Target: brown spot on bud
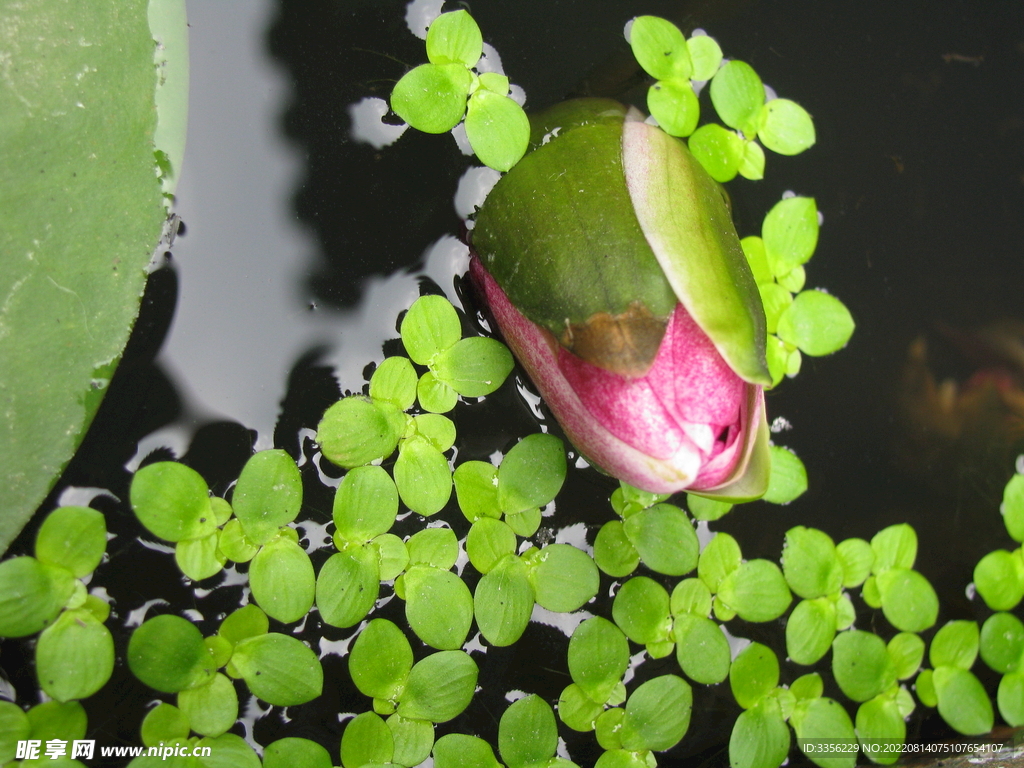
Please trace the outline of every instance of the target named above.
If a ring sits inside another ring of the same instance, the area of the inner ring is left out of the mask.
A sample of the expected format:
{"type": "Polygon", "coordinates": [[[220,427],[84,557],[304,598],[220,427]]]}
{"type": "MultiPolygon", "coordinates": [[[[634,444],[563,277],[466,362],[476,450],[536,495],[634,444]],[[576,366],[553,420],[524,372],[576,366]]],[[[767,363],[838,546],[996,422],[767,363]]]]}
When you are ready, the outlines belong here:
{"type": "Polygon", "coordinates": [[[640,301],[633,301],[625,312],[615,315],[604,312],[595,313],[586,322],[577,324],[567,323],[566,329],[559,341],[562,346],[584,360],[603,369],[628,377],[639,377],[646,374],[655,359],[667,326],[667,320],[656,317],[640,301]]]}

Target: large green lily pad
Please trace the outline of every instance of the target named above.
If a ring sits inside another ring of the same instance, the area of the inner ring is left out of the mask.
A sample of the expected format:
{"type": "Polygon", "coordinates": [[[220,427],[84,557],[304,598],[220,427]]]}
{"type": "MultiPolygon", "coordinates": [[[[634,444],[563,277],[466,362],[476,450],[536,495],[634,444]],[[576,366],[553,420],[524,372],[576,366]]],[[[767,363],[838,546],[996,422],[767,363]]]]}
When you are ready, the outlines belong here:
{"type": "Polygon", "coordinates": [[[119,0],[115,3],[76,3],[65,0],[28,0],[0,5],[0,210],[4,213],[0,234],[0,461],[6,481],[0,485],[0,552],[4,551],[42,501],[73,454],[98,407],[126,343],[138,311],[149,262],[167,217],[164,193],[170,193],[183,150],[187,97],[187,33],[183,0],[119,0]]]}

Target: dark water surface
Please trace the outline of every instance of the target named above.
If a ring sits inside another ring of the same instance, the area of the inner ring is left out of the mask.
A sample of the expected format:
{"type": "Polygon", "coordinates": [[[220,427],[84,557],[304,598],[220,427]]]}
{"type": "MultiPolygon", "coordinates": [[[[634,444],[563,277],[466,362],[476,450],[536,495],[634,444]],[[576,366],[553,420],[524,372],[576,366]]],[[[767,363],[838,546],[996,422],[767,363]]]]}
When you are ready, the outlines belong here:
{"type": "MultiPolygon", "coordinates": [[[[785,531],[796,524],[823,528],[836,539],[871,535],[891,522],[911,522],[920,536],[918,567],[939,590],[940,622],[986,615],[964,594],[975,562],[989,549],[1010,546],[998,514],[999,493],[1013,466],[1015,447],[995,426],[991,441],[951,448],[907,422],[898,394],[910,341],[927,333],[939,375],[965,375],[979,364],[945,327],[964,331],[1024,316],[1024,9],[1020,2],[726,2],[474,0],[468,7],[534,110],[580,93],[642,94],[620,32],[628,17],[651,12],[715,35],[726,55],[748,61],[778,93],[803,104],[815,117],[819,143],[797,159],[768,154],[767,181],[730,184],[740,235],[756,234],[764,214],[786,189],[816,197],[825,222],[816,256],[808,268],[808,287],[825,287],[846,302],[859,326],[849,346],[832,358],[805,359],[802,373],[768,396],[769,417],[783,416],[793,427],[774,436],[802,456],[811,478],[808,494],[786,508],[753,502],[711,527],[734,533],[747,556],[778,560],[785,531]]],[[[332,553],[327,531],[335,482],[317,471],[311,437],[322,411],[346,390],[360,390],[366,364],[400,352],[394,320],[425,287],[459,299],[466,258],[452,196],[468,163],[450,138],[408,134],[382,150],[350,139],[349,106],[366,96],[386,96],[398,76],[424,58],[422,43],[406,30],[402,1],[192,3],[189,7],[193,54],[190,134],[177,207],[186,225],[169,266],[152,276],[138,327],[96,422],[45,507],[95,496],[115,535],[90,587],[102,586],[114,601],[110,625],[121,660],[140,607],[188,614],[206,635],[248,595],[242,577],[215,577],[197,586],[182,579],[170,554],[143,542],[126,501],[130,471],[149,455],[180,458],[204,474],[216,494],[224,494],[254,448],[283,447],[302,463],[308,521],[299,526],[317,567],[332,553]]],[[[535,622],[516,646],[476,653],[483,688],[465,715],[437,730],[480,734],[493,743],[509,690],[536,692],[553,702],[568,681],[562,630],[535,622]]],[[[342,713],[359,713],[371,704],[351,687],[343,654],[355,632],[323,626],[314,611],[297,633],[321,653],[327,679],[322,698],[283,714],[242,698],[246,734],[262,745],[286,735],[316,739],[337,758],[342,713]]],[[[458,460],[483,459],[539,427],[530,405],[511,383],[483,402],[458,406],[458,460]]],[[[144,708],[157,697],[119,664],[109,685],[85,703],[97,743],[137,745],[144,708]]],[[[690,734],[660,765],[722,764],[728,725],[738,712],[726,685],[698,690],[690,734]]],[[[548,526],[554,532],[584,521],[590,538],[611,514],[606,499],[616,484],[591,469],[571,473],[548,526]]],[[[4,641],[0,665],[20,704],[37,701],[30,642],[4,641]]],[[[783,624],[748,626],[736,620],[732,634],[768,642],[784,657],[783,624]]],[[[572,758],[585,767],[600,754],[592,737],[560,729],[572,758]]],[[[931,741],[950,735],[940,721],[914,717],[910,737],[931,741]]],[[[672,659],[642,664],[636,679],[674,670],[672,659]]],[[[462,537],[468,527],[453,505],[443,516],[462,537]]],[[[393,600],[376,613],[401,621],[401,601],[393,600]]],[[[29,552],[36,522],[11,550],[29,552]]],[[[784,662],[784,684],[807,670],[784,662]]],[[[864,611],[857,626],[874,628],[874,616],[864,611]]]]}

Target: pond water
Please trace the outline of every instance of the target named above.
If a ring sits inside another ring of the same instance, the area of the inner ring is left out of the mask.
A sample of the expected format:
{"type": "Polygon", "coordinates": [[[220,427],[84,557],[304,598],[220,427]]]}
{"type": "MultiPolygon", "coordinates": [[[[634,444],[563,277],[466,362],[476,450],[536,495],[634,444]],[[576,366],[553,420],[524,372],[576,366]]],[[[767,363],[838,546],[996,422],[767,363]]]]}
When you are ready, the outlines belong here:
{"type": "MultiPolygon", "coordinates": [[[[582,93],[643,96],[620,32],[629,17],[650,12],[715,35],[727,56],[748,60],[779,94],[802,103],[814,116],[819,143],[797,159],[768,155],[767,181],[730,184],[739,234],[754,234],[764,213],[787,190],[814,196],[825,218],[817,253],[808,270],[808,286],[826,288],[844,300],[859,325],[848,348],[829,358],[806,358],[800,375],[768,395],[769,415],[790,425],[773,437],[804,459],[811,489],[792,505],[745,504],[711,527],[737,536],[746,557],[778,559],[785,531],[796,524],[820,527],[838,539],[870,536],[889,523],[910,522],[920,535],[918,567],[937,588],[942,602],[939,621],[984,616],[964,592],[980,555],[1009,543],[997,512],[1001,490],[1023,446],[1018,418],[942,410],[902,383],[911,342],[924,334],[937,377],[966,377],[993,364],[974,332],[1024,319],[1024,7],[1014,1],[823,4],[812,0],[691,2],[567,0],[466,3],[533,109],[582,93]],[[976,420],[960,441],[941,437],[958,417],[976,420]]],[[[94,581],[114,599],[111,627],[120,658],[141,610],[186,612],[209,635],[221,615],[245,600],[244,578],[194,585],[181,578],[167,549],[144,543],[126,501],[130,472],[152,452],[184,458],[223,495],[254,448],[284,447],[302,463],[309,523],[300,527],[317,566],[332,552],[326,531],[335,481],[317,472],[311,429],[342,392],[362,389],[366,365],[398,351],[395,318],[426,287],[461,302],[466,257],[452,195],[469,164],[450,138],[409,134],[380,150],[350,137],[349,107],[366,96],[386,96],[397,77],[423,57],[422,43],[407,32],[403,1],[268,2],[190,3],[192,77],[188,147],[176,205],[185,225],[168,267],[154,274],[126,357],[86,440],[46,505],[94,499],[115,535],[94,581]]],[[[493,742],[509,690],[538,692],[552,702],[567,683],[562,629],[534,623],[521,644],[476,655],[483,687],[467,714],[437,730],[480,734],[493,742]]],[[[336,756],[343,718],[370,706],[352,687],[343,655],[355,632],[322,626],[314,612],[299,632],[322,656],[328,683],[316,703],[284,712],[261,710],[254,700],[243,716],[246,734],[262,745],[286,735],[316,739],[336,756]]],[[[508,385],[481,403],[459,405],[458,459],[484,459],[539,427],[524,386],[508,385]]],[[[99,744],[137,744],[142,710],[155,696],[120,665],[104,690],[85,703],[99,744]]],[[[739,711],[725,685],[701,691],[689,735],[660,765],[725,764],[723,725],[739,711]]],[[[572,471],[552,517],[544,520],[553,533],[583,521],[595,528],[611,516],[606,499],[616,483],[591,470],[572,471]]],[[[37,696],[27,642],[3,642],[2,670],[21,703],[37,696]]],[[[734,633],[784,648],[782,624],[742,625],[734,633]]],[[[580,766],[597,759],[594,738],[561,731],[580,766]]],[[[914,718],[911,737],[934,741],[951,733],[935,718],[914,718]]],[[[672,670],[666,661],[642,665],[639,678],[672,670]]],[[[29,551],[33,524],[11,551],[29,551]]],[[[401,616],[396,599],[378,615],[401,616]]],[[[784,683],[803,671],[784,663],[784,683]]],[[[445,517],[464,536],[458,511],[445,517]]]]}

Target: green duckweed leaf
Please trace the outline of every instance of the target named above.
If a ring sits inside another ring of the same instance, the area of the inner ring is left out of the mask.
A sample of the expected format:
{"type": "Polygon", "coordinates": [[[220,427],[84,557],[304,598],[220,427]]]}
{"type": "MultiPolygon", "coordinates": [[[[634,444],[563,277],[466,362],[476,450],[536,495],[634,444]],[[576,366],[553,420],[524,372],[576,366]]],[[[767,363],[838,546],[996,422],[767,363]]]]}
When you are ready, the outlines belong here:
{"type": "Polygon", "coordinates": [[[374,619],[369,622],[356,639],[348,658],[349,671],[353,681],[361,693],[372,698],[387,700],[395,700],[404,688],[413,664],[413,656],[411,646],[404,633],[393,623],[385,619],[374,619]]]}
{"type": "Polygon", "coordinates": [[[1001,717],[1012,727],[1017,728],[1024,724],[1024,673],[1016,672],[1002,676],[997,692],[997,704],[1001,717]]]}
{"type": "Polygon", "coordinates": [[[701,552],[698,562],[698,576],[705,583],[712,593],[718,592],[722,581],[730,574],[741,566],[742,558],[741,551],[739,545],[731,535],[719,531],[701,552]]]}
{"type": "Polygon", "coordinates": [[[597,719],[604,710],[603,705],[597,703],[585,693],[579,685],[573,683],[565,688],[560,695],[557,705],[559,719],[571,729],[581,732],[586,732],[594,730],[597,719]]]}
{"type": "Polygon", "coordinates": [[[719,500],[698,496],[691,494],[686,494],[686,505],[694,519],[702,521],[712,521],[720,519],[733,508],[733,504],[719,500]]]}
{"type": "Polygon", "coordinates": [[[87,715],[82,705],[78,701],[64,702],[49,701],[34,706],[26,713],[31,727],[31,738],[45,741],[52,739],[74,740],[84,738],[87,728],[87,715]]]}
{"type": "Polygon", "coordinates": [[[739,174],[745,178],[752,180],[759,180],[763,178],[765,166],[765,157],[764,152],[759,143],[753,140],[744,141],[743,152],[738,170],[739,174]]]}
{"type": "Polygon", "coordinates": [[[715,123],[709,123],[696,129],[688,140],[688,148],[714,180],[723,183],[732,180],[737,174],[743,159],[745,148],[744,140],[734,133],[715,123]]]}
{"type": "Polygon", "coordinates": [[[323,670],[315,653],[296,638],[278,633],[267,633],[240,641],[236,646],[231,661],[253,694],[271,704],[278,706],[292,706],[308,702],[321,694],[323,682],[323,670]]]}
{"type": "Polygon", "coordinates": [[[255,605],[250,604],[237,609],[227,616],[221,624],[218,634],[233,645],[245,639],[266,633],[269,629],[269,621],[265,612],[255,605]]]}
{"type": "Polygon", "coordinates": [[[525,437],[506,454],[498,469],[498,498],[500,507],[505,514],[514,514],[545,505],[554,499],[561,488],[565,478],[566,470],[565,450],[561,440],[552,435],[539,433],[525,437]]]}
{"type": "Polygon", "coordinates": [[[929,669],[922,669],[915,682],[915,690],[921,703],[928,707],[933,708],[937,706],[937,698],[934,687],[933,670],[929,669]]]}
{"type": "Polygon", "coordinates": [[[790,605],[792,597],[781,570],[772,562],[761,559],[756,559],[745,562],[723,579],[718,590],[718,597],[744,620],[756,622],[772,621],[782,615],[790,605]]]}
{"type": "Polygon", "coordinates": [[[875,634],[859,630],[851,630],[839,634],[833,643],[832,671],[837,683],[845,695],[854,701],[865,702],[892,687],[896,681],[896,668],[883,640],[875,634]]]}
{"type": "Polygon", "coordinates": [[[741,713],[734,724],[729,743],[729,756],[731,768],[777,768],[785,759],[789,751],[791,741],[790,732],[784,720],[778,702],[773,698],[767,698],[759,702],[756,706],[741,713]]]}
{"type": "Polygon", "coordinates": [[[335,496],[333,506],[333,518],[339,535],[351,542],[364,543],[389,530],[394,523],[398,510],[398,492],[394,482],[386,470],[378,466],[364,466],[352,469],[344,476],[335,496]]]}
{"type": "Polygon", "coordinates": [[[759,287],[763,284],[771,283],[774,277],[769,267],[764,243],[762,238],[758,236],[749,236],[741,239],[741,247],[755,281],[759,287]]]}
{"type": "Polygon", "coordinates": [[[211,659],[210,666],[218,669],[225,666],[229,663],[231,654],[233,651],[233,644],[223,636],[218,634],[204,638],[204,642],[211,659]]]}
{"type": "Polygon", "coordinates": [[[630,27],[629,40],[635,59],[649,75],[659,80],[675,79],[680,80],[688,80],[692,72],[689,50],[683,35],[675,25],[665,19],[655,16],[645,15],[634,18],[630,27]]]}
{"type": "Polygon", "coordinates": [[[765,697],[779,684],[779,664],[775,653],[765,645],[754,642],[749,645],[734,659],[729,672],[730,688],[738,704],[745,709],[750,709],[765,697]]]}
{"type": "Polygon", "coordinates": [[[792,293],[775,282],[765,282],[757,284],[766,316],[768,333],[776,333],[778,325],[778,319],[792,303],[792,293]]]}
{"type": "Polygon", "coordinates": [[[208,666],[209,655],[200,632],[190,621],[174,615],[161,615],[148,620],[135,630],[129,640],[127,658],[130,669],[139,680],[154,689],[167,693],[173,693],[205,683],[210,677],[208,666]]]}
{"type": "Polygon", "coordinates": [[[522,768],[533,765],[541,764],[553,757],[558,744],[557,726],[553,712],[549,704],[534,693],[512,703],[503,713],[499,723],[498,742],[499,753],[509,768],[522,768]]]}
{"type": "Polygon", "coordinates": [[[463,397],[482,397],[492,393],[502,384],[514,365],[512,355],[504,344],[487,337],[470,337],[459,341],[451,347],[437,354],[431,366],[436,376],[463,397]]]}
{"type": "Polygon", "coordinates": [[[627,536],[622,521],[614,520],[604,524],[599,531],[594,543],[594,559],[600,570],[614,578],[619,578],[629,575],[636,569],[640,561],[639,554],[627,536]]]}
{"type": "Polygon", "coordinates": [[[991,731],[994,719],[992,704],[984,688],[978,679],[967,669],[949,666],[941,666],[934,670],[934,685],[938,703],[938,711],[947,724],[964,735],[981,735],[991,731]]]}
{"type": "Polygon", "coordinates": [[[722,53],[720,47],[715,39],[707,35],[699,35],[687,39],[686,43],[689,51],[693,70],[691,74],[691,79],[697,81],[706,81],[712,78],[722,64],[722,53]]]}
{"type": "Polygon", "coordinates": [[[373,712],[365,712],[358,715],[347,723],[341,739],[341,756],[343,768],[364,768],[364,766],[390,765],[394,754],[394,741],[392,733],[383,719],[373,712]]]}
{"type": "Polygon", "coordinates": [[[500,518],[501,510],[498,500],[498,491],[497,468],[487,462],[477,461],[462,462],[456,469],[453,476],[458,503],[464,515],[472,523],[482,517],[500,518]]]}
{"type": "Polygon", "coordinates": [[[671,594],[670,606],[672,615],[678,617],[687,614],[706,617],[710,614],[712,603],[712,595],[706,584],[698,578],[687,578],[677,583],[671,594]]]}
{"type": "Polygon", "coordinates": [[[473,598],[466,584],[455,573],[430,566],[412,565],[403,577],[406,606],[406,617],[410,626],[420,639],[428,645],[441,650],[454,650],[460,648],[467,637],[473,618],[473,598]]]}
{"type": "Polygon", "coordinates": [[[197,758],[197,768],[261,768],[261,761],[251,746],[241,737],[232,733],[226,733],[216,737],[206,737],[199,740],[197,746],[210,748],[209,756],[197,758]]]}
{"type": "Polygon", "coordinates": [[[906,737],[906,725],[894,699],[883,695],[864,702],[857,710],[855,721],[855,729],[864,753],[874,762],[881,764],[893,764],[897,759],[906,737]]]}
{"type": "Polygon", "coordinates": [[[405,429],[406,416],[397,406],[385,401],[374,401],[362,396],[350,396],[339,401],[327,409],[319,424],[316,439],[324,456],[333,463],[346,469],[362,466],[388,457],[394,452],[405,429]]]}
{"type": "Polygon", "coordinates": [[[404,718],[397,714],[393,714],[386,720],[394,741],[394,754],[392,760],[398,766],[417,766],[427,759],[434,744],[434,731],[433,724],[425,721],[404,718]]]}
{"type": "Polygon", "coordinates": [[[974,570],[973,579],[978,592],[991,610],[1002,611],[1013,610],[1024,598],[1024,562],[1018,554],[999,549],[988,553],[979,561],[974,570]]]}
{"type": "Polygon", "coordinates": [[[65,610],[57,620],[41,632],[36,649],[36,671],[41,688],[52,698],[59,701],[87,698],[99,690],[110,679],[114,666],[114,643],[109,630],[86,609],[65,610]]]}
{"type": "Polygon", "coordinates": [[[807,262],[816,250],[819,231],[818,212],[814,198],[795,196],[778,201],[765,217],[762,226],[762,237],[770,270],[777,277],[785,275],[795,268],[807,262]]]}
{"type": "Polygon", "coordinates": [[[300,473],[293,459],[282,449],[259,451],[251,457],[244,466],[233,491],[232,504],[235,515],[240,522],[247,537],[257,544],[266,544],[275,536],[280,528],[294,521],[302,505],[302,485],[300,473]]]}
{"type": "Polygon", "coordinates": [[[376,536],[367,546],[376,557],[378,566],[378,580],[383,581],[390,581],[396,579],[405,569],[409,562],[408,550],[404,541],[394,534],[387,533],[376,536]]]}
{"type": "Polygon", "coordinates": [[[438,450],[443,453],[447,451],[455,444],[456,430],[454,422],[447,417],[439,414],[429,413],[414,416],[412,422],[417,434],[426,439],[438,450]]]}
{"type": "Polygon", "coordinates": [[[836,613],[835,604],[827,598],[803,599],[793,611],[786,624],[786,640],[787,654],[796,663],[806,665],[814,664],[822,658],[832,645],[836,630],[836,613]]]}
{"type": "Polygon", "coordinates": [[[1024,657],[1024,625],[1019,618],[1010,613],[1000,612],[992,615],[986,620],[981,629],[979,641],[981,658],[990,668],[1001,674],[1008,674],[1017,669],[1024,657]]]}
{"type": "Polygon", "coordinates": [[[629,517],[624,523],[624,532],[638,553],[642,562],[653,571],[672,576],[682,576],[696,569],[699,552],[699,544],[691,522],[681,509],[671,504],[660,503],[629,517]]]}
{"type": "Polygon", "coordinates": [[[764,89],[760,78],[751,66],[739,60],[732,60],[724,63],[711,80],[710,91],[712,102],[719,116],[726,125],[741,131],[749,138],[756,136],[760,111],[765,99],[764,89]]]}
{"type": "Polygon", "coordinates": [[[327,750],[319,744],[308,739],[295,737],[285,737],[268,744],[264,750],[263,759],[263,768],[332,768],[333,763],[327,750]]]}
{"type": "Polygon", "coordinates": [[[132,507],[140,521],[150,532],[163,539],[174,542],[201,537],[213,532],[216,527],[206,482],[195,470],[177,462],[159,462],[142,467],[134,476],[131,484],[130,495],[132,507]]]}
{"type": "Polygon", "coordinates": [[[596,704],[605,704],[620,681],[629,663],[629,647],[626,637],[618,627],[602,617],[593,617],[581,623],[572,634],[568,648],[568,668],[573,681],[584,695],[596,704]]]}
{"type": "Polygon", "coordinates": [[[673,638],[676,644],[676,658],[683,672],[695,682],[708,685],[720,683],[728,676],[731,660],[729,644],[718,624],[704,616],[685,614],[674,617],[673,638]]]}
{"type": "Polygon", "coordinates": [[[855,325],[851,314],[838,298],[817,290],[807,290],[800,293],[795,297],[792,304],[780,317],[778,323],[778,334],[781,339],[798,347],[805,354],[816,356],[828,355],[844,347],[852,335],[855,325]]]}
{"type": "Polygon", "coordinates": [[[447,460],[442,453],[424,438],[418,436],[403,441],[393,469],[396,486],[403,502],[413,511],[420,515],[429,516],[435,514],[443,508],[451,496],[452,484],[452,473],[447,460]]]}
{"type": "Polygon", "coordinates": [[[877,576],[877,583],[883,612],[889,622],[900,631],[920,632],[934,625],[938,614],[938,598],[932,586],[923,575],[916,571],[897,567],[884,571],[877,576]]]}
{"type": "Polygon", "coordinates": [[[822,768],[853,768],[857,762],[857,738],[853,723],[845,709],[837,702],[829,698],[820,697],[819,693],[819,697],[813,698],[803,707],[797,710],[790,719],[797,737],[797,744],[811,761],[822,768]],[[842,745],[842,747],[829,754],[806,746],[808,741],[818,742],[818,748],[823,743],[842,745]]]}
{"type": "Polygon", "coordinates": [[[55,509],[46,517],[37,534],[35,544],[35,556],[40,562],[65,568],[78,579],[94,571],[99,564],[106,549],[106,526],[103,514],[88,507],[68,506],[55,509]]]}
{"type": "Polygon", "coordinates": [[[73,592],[75,579],[69,571],[61,567],[46,565],[31,557],[24,556],[9,559],[0,563],[0,637],[22,637],[34,634],[53,621],[73,592]]]}
{"type": "Polygon", "coordinates": [[[460,551],[459,544],[454,532],[450,528],[440,527],[423,529],[414,534],[407,543],[411,564],[429,565],[442,570],[448,570],[454,566],[458,558],[460,551]]]}
{"type": "Polygon", "coordinates": [[[760,119],[761,123],[759,136],[765,147],[779,154],[792,156],[799,154],[814,144],[816,139],[815,131],[812,119],[805,109],[791,100],[779,98],[768,102],[762,106],[760,119]]]}
{"type": "Polygon", "coordinates": [[[351,547],[332,556],[323,564],[316,580],[315,602],[323,620],[330,625],[343,628],[353,626],[361,621],[374,606],[379,590],[379,564],[374,552],[365,547],[351,547]]]}
{"type": "Polygon", "coordinates": [[[771,472],[768,489],[762,498],[770,503],[781,504],[787,504],[799,497],[807,490],[808,483],[806,470],[801,460],[793,452],[786,448],[778,446],[770,446],[771,472]]]}
{"type": "Polygon", "coordinates": [[[489,743],[478,737],[460,734],[447,734],[436,741],[433,748],[433,755],[435,768],[502,768],[501,764],[496,759],[492,748],[489,743]]]}
{"type": "Polygon", "coordinates": [[[782,561],[783,571],[787,582],[794,593],[801,597],[811,599],[838,592],[842,585],[843,570],[833,540],[824,532],[816,529],[798,526],[786,532],[782,561]]]}
{"type": "Polygon", "coordinates": [[[941,666],[946,666],[969,670],[976,660],[980,645],[980,634],[976,621],[954,620],[946,623],[933,637],[929,653],[929,660],[933,668],[937,669],[941,666]]]}
{"type": "Polygon", "coordinates": [[[427,63],[419,66],[406,73],[395,86],[391,95],[391,108],[413,128],[428,133],[438,134],[448,132],[461,121],[466,110],[466,101],[472,82],[472,75],[462,63],[442,64],[427,63]]]}
{"type": "Polygon", "coordinates": [[[316,588],[316,579],[311,561],[305,551],[290,538],[280,537],[268,542],[251,561],[249,569],[249,579],[253,597],[267,615],[284,623],[291,623],[303,618],[313,605],[316,588]]]}
{"type": "Polygon", "coordinates": [[[450,412],[457,405],[459,396],[449,385],[438,379],[434,372],[428,371],[420,377],[417,386],[417,397],[422,408],[429,412],[439,414],[450,412]]]}
{"type": "Polygon", "coordinates": [[[615,623],[632,642],[645,645],[669,640],[671,629],[670,600],[667,591],[658,583],[647,577],[640,576],[629,579],[619,589],[614,598],[612,612],[615,623]]]}
{"type": "Polygon", "coordinates": [[[429,61],[436,64],[460,63],[466,67],[474,67],[482,54],[482,36],[478,25],[466,10],[440,14],[431,24],[426,35],[426,48],[429,61]]]}
{"type": "Polygon", "coordinates": [[[471,563],[482,574],[486,574],[506,555],[515,554],[517,539],[515,534],[507,524],[499,520],[487,517],[481,517],[474,522],[467,537],[466,546],[467,553],[471,563]]]}
{"type": "MultiPolygon", "coordinates": [[[[529,145],[530,123],[522,107],[510,97],[482,87],[471,95],[467,107],[465,125],[467,138],[474,152],[483,164],[502,172],[510,170],[524,155],[529,145]]],[[[453,388],[461,394],[476,397],[488,394],[499,386],[512,368],[511,356],[501,343],[485,337],[473,337],[491,343],[487,352],[482,349],[483,345],[474,346],[484,355],[478,360],[463,354],[456,370],[457,378],[453,388]],[[480,395],[472,395],[469,391],[480,391],[480,395]],[[504,350],[503,356],[498,350],[504,350]]]]}
{"type": "Polygon", "coordinates": [[[849,589],[860,586],[871,573],[874,562],[874,553],[869,542],[855,537],[841,541],[836,547],[836,553],[843,570],[843,587],[849,589]]]}
{"type": "Polygon", "coordinates": [[[641,684],[628,698],[621,726],[621,744],[626,750],[635,751],[649,750],[660,751],[669,749],[676,745],[685,735],[689,725],[692,706],[692,690],[684,680],[674,675],[663,675],[641,684]]]}
{"type": "Polygon", "coordinates": [[[877,533],[871,540],[871,546],[874,553],[874,563],[873,572],[877,574],[889,568],[912,568],[916,559],[917,549],[917,538],[916,533],[912,527],[906,524],[897,524],[888,527],[877,533]]]}
{"type": "Polygon", "coordinates": [[[183,574],[194,581],[200,581],[219,573],[225,565],[227,558],[223,553],[219,545],[221,533],[218,529],[206,536],[196,539],[191,539],[177,542],[175,546],[175,561],[183,574]]]}
{"type": "Polygon", "coordinates": [[[238,698],[233,684],[224,674],[216,673],[209,684],[179,692],[177,699],[179,709],[186,716],[192,730],[203,736],[218,736],[228,731],[234,724],[238,716],[238,698]]]}
{"type": "Polygon", "coordinates": [[[28,739],[31,733],[31,727],[28,717],[22,709],[12,702],[0,700],[0,764],[6,764],[15,760],[19,741],[28,739]]]}
{"type": "Polygon", "coordinates": [[[699,101],[689,82],[684,80],[667,80],[657,82],[649,88],[647,98],[647,109],[662,129],[670,135],[678,137],[690,136],[696,128],[700,115],[699,101]]]}
{"type": "Polygon", "coordinates": [[[454,346],[461,338],[461,326],[457,312],[448,300],[442,296],[434,295],[426,295],[416,300],[405,315],[400,326],[400,333],[406,350],[413,361],[421,365],[428,365],[434,356],[454,346]]]}
{"type": "Polygon", "coordinates": [[[810,701],[823,695],[823,682],[819,673],[808,673],[797,678],[790,686],[790,691],[794,696],[798,705],[803,701],[810,701]]]}
{"type": "Polygon", "coordinates": [[[369,386],[370,399],[387,401],[403,411],[409,410],[415,402],[418,377],[409,359],[401,356],[393,356],[384,359],[377,367],[370,379],[369,386]]]}
{"type": "Polygon", "coordinates": [[[142,722],[140,733],[142,742],[146,747],[157,746],[162,742],[172,743],[187,740],[191,729],[188,717],[181,710],[174,706],[166,703],[160,703],[148,712],[142,722]]]}
{"type": "Polygon", "coordinates": [[[917,673],[924,658],[925,644],[918,634],[907,632],[901,632],[890,639],[887,645],[887,650],[894,663],[897,679],[906,680],[912,677],[917,673]]]}
{"type": "Polygon", "coordinates": [[[1004,523],[1011,538],[1018,542],[1024,542],[1024,474],[1016,474],[1008,482],[1004,489],[1001,511],[1004,519],[1004,523]]]}
{"type": "Polygon", "coordinates": [[[604,750],[621,750],[621,726],[624,715],[624,709],[618,708],[608,709],[599,716],[595,724],[595,733],[598,743],[604,750]]]}
{"type": "Polygon", "coordinates": [[[599,572],[593,560],[584,552],[570,545],[555,543],[545,547],[527,559],[528,577],[534,590],[536,602],[546,609],[557,612],[571,612],[581,607],[596,595],[599,587],[599,572]]]}
{"type": "Polygon", "coordinates": [[[218,537],[218,546],[221,552],[226,558],[235,562],[247,562],[252,559],[259,550],[259,546],[250,540],[245,534],[240,522],[236,519],[231,519],[224,525],[218,537]]]}
{"type": "Polygon", "coordinates": [[[516,555],[506,555],[487,573],[478,582],[474,596],[474,614],[481,633],[493,646],[508,646],[517,641],[525,630],[532,612],[535,599],[533,589],[527,574],[527,568],[516,555]]]}
{"type": "Polygon", "coordinates": [[[474,693],[478,675],[478,667],[469,655],[461,651],[439,651],[416,663],[410,672],[405,689],[400,696],[398,714],[406,718],[426,720],[435,723],[447,722],[460,714],[468,705],[474,693]]]}

